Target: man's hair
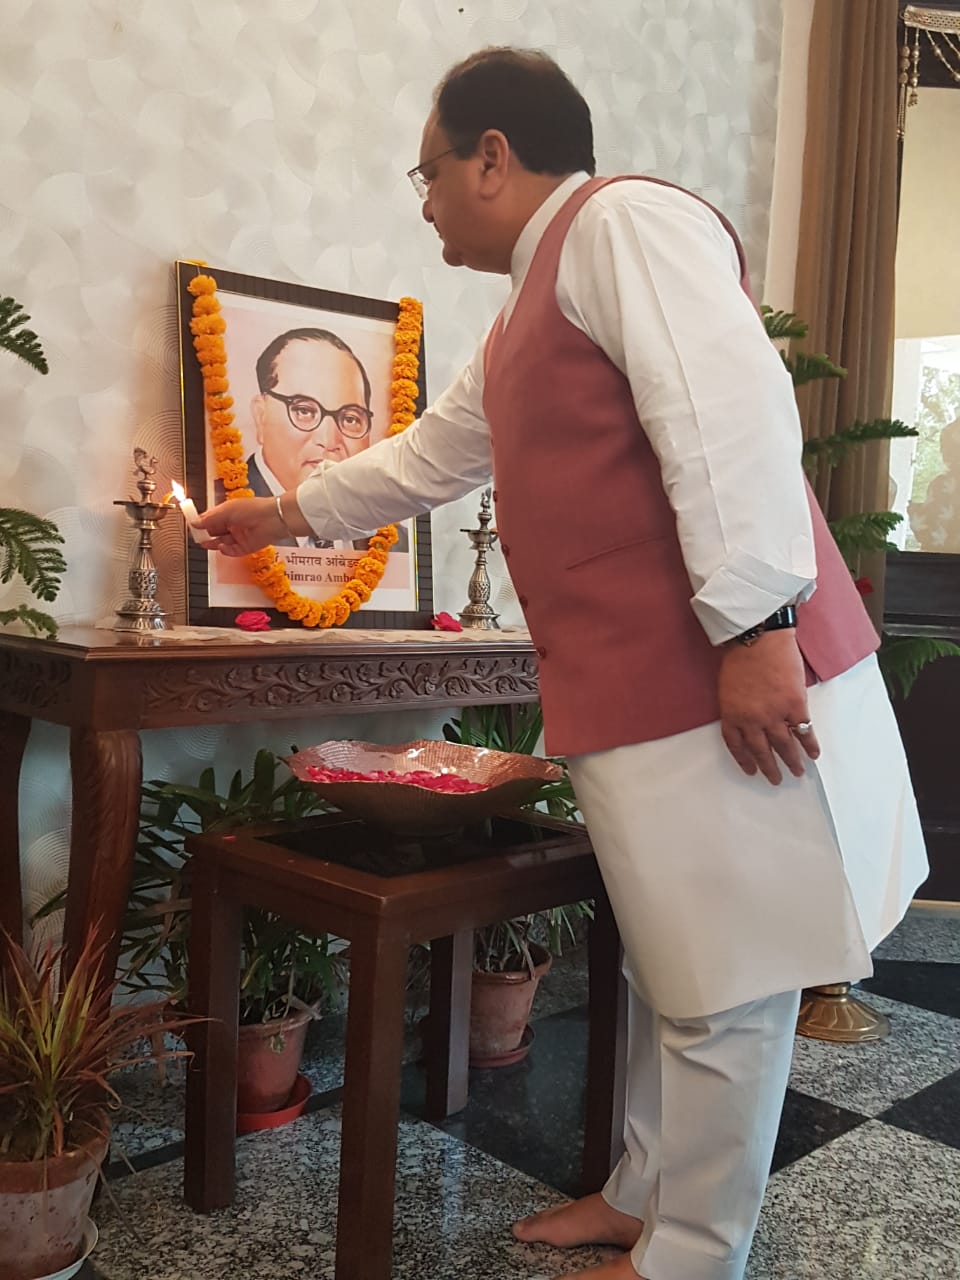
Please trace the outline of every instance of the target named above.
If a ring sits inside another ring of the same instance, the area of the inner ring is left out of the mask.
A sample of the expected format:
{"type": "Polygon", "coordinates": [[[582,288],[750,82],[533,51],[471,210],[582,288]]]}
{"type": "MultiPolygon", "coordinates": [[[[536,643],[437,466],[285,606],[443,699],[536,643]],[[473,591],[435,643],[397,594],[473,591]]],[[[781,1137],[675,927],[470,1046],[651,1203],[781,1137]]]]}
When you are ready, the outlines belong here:
{"type": "Polygon", "coordinates": [[[330,331],[313,328],[301,328],[282,333],[272,340],[259,356],[256,365],[256,375],[260,392],[264,393],[273,389],[277,382],[276,360],[284,349],[293,341],[318,341],[325,342],[346,354],[355,362],[361,374],[364,388],[365,406],[369,410],[371,399],[371,387],[370,380],[363,364],[349,346],[338,336],[330,331]]]}
{"type": "Polygon", "coordinates": [[[451,69],[439,85],[435,97],[438,123],[463,158],[469,155],[486,129],[502,131],[523,167],[536,174],[564,175],[582,170],[592,175],[596,172],[590,111],[587,103],[563,71],[550,57],[540,51],[493,47],[478,51],[451,69]]]}

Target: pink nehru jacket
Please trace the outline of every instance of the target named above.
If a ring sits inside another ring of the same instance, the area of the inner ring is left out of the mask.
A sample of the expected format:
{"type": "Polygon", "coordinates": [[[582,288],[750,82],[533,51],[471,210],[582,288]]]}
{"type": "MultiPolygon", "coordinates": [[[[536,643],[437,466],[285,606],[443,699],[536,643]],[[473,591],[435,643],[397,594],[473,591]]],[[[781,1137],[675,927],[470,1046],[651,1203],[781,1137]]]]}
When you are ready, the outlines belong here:
{"type": "MultiPolygon", "coordinates": [[[[718,651],[708,640],[692,610],[690,582],[681,553],[675,518],[664,492],[659,464],[638,419],[628,382],[602,351],[562,315],[556,300],[557,271],[565,237],[584,202],[611,180],[593,179],[579,188],[557,213],[541,240],[507,327],[497,322],[487,344],[484,406],[493,445],[497,519],[503,552],[540,659],[540,686],[549,754],[575,755],[673,735],[717,720],[718,651]]],[[[879,641],[815,499],[809,494],[819,578],[814,596],[799,609],[798,641],[813,678],[824,681],[848,669],[875,650],[879,641]]],[[[718,214],[738,246],[744,290],[750,290],[742,248],[730,224],[718,214]]]]}

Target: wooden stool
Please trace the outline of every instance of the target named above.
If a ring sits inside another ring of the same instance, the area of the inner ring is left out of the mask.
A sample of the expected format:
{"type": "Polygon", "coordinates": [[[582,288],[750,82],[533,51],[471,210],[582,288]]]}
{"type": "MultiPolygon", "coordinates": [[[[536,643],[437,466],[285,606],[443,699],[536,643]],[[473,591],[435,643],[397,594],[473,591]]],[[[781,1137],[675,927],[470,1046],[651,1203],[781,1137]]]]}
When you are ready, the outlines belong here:
{"type": "Polygon", "coordinates": [[[396,1153],[408,949],[415,942],[431,941],[431,1000],[425,1057],[428,1119],[441,1119],[465,1106],[467,1098],[469,1020],[474,928],[593,897],[597,914],[590,930],[589,1044],[583,1190],[599,1190],[622,1149],[625,1049],[625,1006],[619,938],[585,829],[532,813],[516,813],[454,837],[419,842],[383,834],[337,813],[293,824],[241,829],[231,836],[201,835],[186,842],[193,857],[193,900],[190,951],[190,1009],[208,1019],[192,1028],[189,1043],[195,1054],[187,1076],[185,1196],[189,1206],[203,1213],[229,1205],[234,1197],[239,972],[243,907],[249,904],[276,914],[307,931],[332,933],[350,940],[350,975],[343,1102],[335,1280],[390,1280],[396,1153]]]}

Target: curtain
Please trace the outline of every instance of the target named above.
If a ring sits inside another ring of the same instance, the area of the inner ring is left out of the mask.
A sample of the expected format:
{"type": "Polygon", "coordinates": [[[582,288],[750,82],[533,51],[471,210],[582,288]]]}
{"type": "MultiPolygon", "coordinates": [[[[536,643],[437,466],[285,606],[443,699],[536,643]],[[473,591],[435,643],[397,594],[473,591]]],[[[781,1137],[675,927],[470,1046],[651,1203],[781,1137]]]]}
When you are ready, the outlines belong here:
{"type": "MultiPolygon", "coordinates": [[[[803,161],[803,182],[794,309],[810,326],[803,348],[825,352],[848,371],[846,378],[817,381],[797,389],[806,438],[829,435],[859,420],[890,416],[894,323],[894,278],[897,222],[897,180],[898,8],[894,0],[815,0],[810,39],[807,128],[803,161]]],[[[853,451],[846,462],[831,472],[821,468],[814,487],[828,519],[861,512],[889,509],[889,445],[878,441],[853,451]]],[[[877,624],[882,616],[883,554],[865,556],[857,572],[869,576],[875,592],[865,600],[877,624]]]]}

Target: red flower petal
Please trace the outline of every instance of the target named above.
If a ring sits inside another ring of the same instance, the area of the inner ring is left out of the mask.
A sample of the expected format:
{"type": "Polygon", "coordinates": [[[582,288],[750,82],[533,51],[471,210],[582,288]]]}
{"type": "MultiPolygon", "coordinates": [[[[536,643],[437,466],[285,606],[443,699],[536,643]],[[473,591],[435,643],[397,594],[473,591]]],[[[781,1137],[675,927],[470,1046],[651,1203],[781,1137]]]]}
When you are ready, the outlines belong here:
{"type": "Polygon", "coordinates": [[[235,617],[235,625],[239,628],[246,631],[265,631],[270,629],[270,620],[269,615],[262,611],[243,611],[235,617]]]}
{"type": "Polygon", "coordinates": [[[431,624],[434,629],[453,632],[461,632],[463,629],[462,624],[446,612],[439,612],[434,617],[431,624]]]}
{"type": "Polygon", "coordinates": [[[868,577],[862,577],[855,580],[854,584],[859,593],[863,596],[871,594],[875,591],[871,581],[868,577]]]}

